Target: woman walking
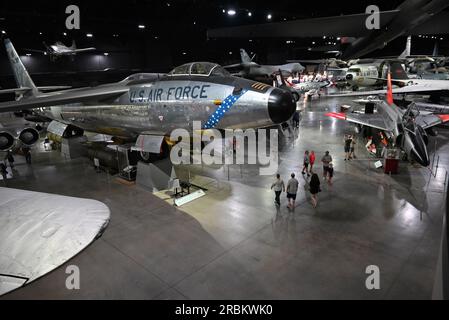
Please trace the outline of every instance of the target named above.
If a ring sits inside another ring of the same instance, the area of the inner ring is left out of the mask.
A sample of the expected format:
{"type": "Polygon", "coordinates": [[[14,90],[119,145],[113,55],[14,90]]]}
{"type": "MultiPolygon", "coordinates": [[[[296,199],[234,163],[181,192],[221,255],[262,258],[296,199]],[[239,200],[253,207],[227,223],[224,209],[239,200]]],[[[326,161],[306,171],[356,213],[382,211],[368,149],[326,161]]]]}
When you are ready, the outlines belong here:
{"type": "Polygon", "coordinates": [[[315,173],[314,173],[311,178],[310,184],[309,185],[309,189],[311,194],[312,202],[313,207],[316,208],[318,202],[317,193],[321,191],[320,186],[320,181],[318,175],[315,173]]]}

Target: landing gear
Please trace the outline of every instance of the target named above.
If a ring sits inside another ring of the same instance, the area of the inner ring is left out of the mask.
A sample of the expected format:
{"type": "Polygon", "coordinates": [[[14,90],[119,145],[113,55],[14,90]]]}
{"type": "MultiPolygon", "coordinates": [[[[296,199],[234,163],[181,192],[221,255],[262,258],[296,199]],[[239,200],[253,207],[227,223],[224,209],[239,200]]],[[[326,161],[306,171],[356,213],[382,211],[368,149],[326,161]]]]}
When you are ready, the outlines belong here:
{"type": "Polygon", "coordinates": [[[167,158],[168,157],[170,153],[170,149],[168,145],[164,139],[161,145],[161,150],[159,154],[141,151],[138,152],[138,157],[139,161],[141,161],[145,163],[150,163],[167,158]]]}

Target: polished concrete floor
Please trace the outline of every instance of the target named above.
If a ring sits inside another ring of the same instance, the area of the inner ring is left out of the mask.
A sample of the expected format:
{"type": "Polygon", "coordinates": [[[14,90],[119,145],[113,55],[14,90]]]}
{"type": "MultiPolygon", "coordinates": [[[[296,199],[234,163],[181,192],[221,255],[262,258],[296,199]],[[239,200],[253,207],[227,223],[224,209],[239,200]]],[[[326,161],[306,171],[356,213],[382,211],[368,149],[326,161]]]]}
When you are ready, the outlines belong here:
{"type": "Polygon", "coordinates": [[[365,152],[360,137],[357,150],[358,160],[343,162],[342,134],[352,132],[352,127],[341,121],[324,117],[324,113],[336,107],[336,101],[322,100],[307,104],[297,135],[287,138],[281,152],[279,171],[286,181],[291,171],[299,174],[300,186],[296,210],[288,211],[284,193],[280,209],[275,208],[273,195],[269,188],[274,177],[259,175],[255,166],[178,167],[179,175],[190,171],[193,182],[208,188],[205,196],[179,208],[172,207],[164,191],[154,194],[138,186],[125,186],[106,173],[96,173],[87,159],[65,160],[56,152],[35,151],[33,165],[28,166],[17,156],[16,176],[7,182],[10,187],[97,199],[111,208],[111,222],[103,236],[63,266],[25,287],[2,297],[6,299],[269,299],[431,299],[440,240],[442,215],[444,208],[446,173],[449,163],[449,130],[441,129],[439,137],[431,138],[431,154],[439,158],[439,166],[433,177],[428,169],[401,162],[399,175],[389,176],[374,168],[374,160],[365,152]],[[315,150],[318,160],[327,149],[334,158],[335,173],[333,186],[323,185],[318,207],[314,209],[302,186],[306,183],[300,174],[303,151],[315,150]],[[66,290],[66,265],[78,265],[81,275],[81,290],[66,290]],[[380,290],[367,290],[365,268],[374,264],[380,268],[380,290]]]}

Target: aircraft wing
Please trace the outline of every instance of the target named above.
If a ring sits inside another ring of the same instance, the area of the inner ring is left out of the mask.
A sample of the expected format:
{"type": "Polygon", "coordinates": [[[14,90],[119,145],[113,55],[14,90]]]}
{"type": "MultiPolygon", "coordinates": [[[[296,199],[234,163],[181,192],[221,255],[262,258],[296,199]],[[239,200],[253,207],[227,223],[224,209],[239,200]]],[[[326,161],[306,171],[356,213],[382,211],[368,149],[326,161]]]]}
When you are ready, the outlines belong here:
{"type": "Polygon", "coordinates": [[[33,52],[39,53],[43,53],[43,54],[47,52],[43,50],[34,49],[30,49],[26,48],[27,49],[23,49],[24,51],[33,52]]]}
{"type": "Polygon", "coordinates": [[[231,68],[235,68],[242,67],[242,63],[236,63],[238,64],[233,64],[224,66],[222,67],[226,69],[231,68]]]}
{"type": "Polygon", "coordinates": [[[93,47],[89,47],[91,48],[85,48],[75,49],[71,50],[71,53],[77,53],[84,52],[93,51],[97,49],[93,47]]]}
{"type": "Polygon", "coordinates": [[[54,92],[20,100],[0,103],[0,112],[8,112],[43,107],[54,106],[71,103],[84,102],[93,102],[108,99],[113,99],[129,91],[129,88],[125,86],[112,86],[110,87],[103,87],[85,88],[63,91],[54,92]]]}
{"type": "Polygon", "coordinates": [[[0,94],[4,94],[17,93],[23,93],[31,90],[31,88],[27,87],[24,87],[20,88],[4,89],[0,89],[0,94]]]}
{"type": "Polygon", "coordinates": [[[54,91],[61,90],[70,89],[73,87],[69,86],[38,86],[37,89],[44,92],[49,91],[54,91]]]}
{"type": "MultiPolygon", "coordinates": [[[[449,91],[449,81],[447,87],[436,86],[428,85],[412,85],[399,88],[393,88],[392,91],[393,94],[423,94],[441,91],[449,91]]],[[[328,95],[328,97],[353,97],[357,96],[378,95],[385,95],[387,92],[386,88],[382,90],[358,91],[345,93],[328,95]]]]}
{"type": "Polygon", "coordinates": [[[448,22],[449,18],[449,11],[441,11],[440,13],[436,14],[429,19],[423,23],[417,26],[406,34],[411,35],[422,35],[449,34],[449,26],[448,22]]]}
{"type": "Polygon", "coordinates": [[[362,125],[386,131],[390,131],[384,120],[382,116],[377,114],[365,114],[353,113],[333,112],[329,112],[324,115],[335,118],[362,125]]]}
{"type": "Polygon", "coordinates": [[[420,115],[416,118],[415,122],[423,128],[423,129],[427,129],[432,127],[449,121],[449,114],[429,114],[425,115],[420,115]]]}
{"type": "MultiPolygon", "coordinates": [[[[31,88],[27,87],[21,87],[21,88],[1,89],[0,90],[0,94],[3,94],[18,93],[20,94],[28,91],[31,91],[31,88]]],[[[37,87],[37,89],[44,92],[49,91],[53,91],[60,90],[69,89],[72,87],[68,86],[40,86],[42,87],[37,87]]]]}
{"type": "MultiPolygon", "coordinates": [[[[359,37],[368,34],[370,31],[366,29],[365,24],[368,14],[362,13],[363,14],[344,15],[338,16],[307,19],[251,25],[211,29],[207,31],[208,38],[247,38],[258,37],[262,38],[277,37],[304,37],[339,36],[344,35],[350,37],[359,37]]],[[[395,17],[399,10],[393,10],[389,11],[384,11],[380,12],[380,20],[381,28],[387,24],[395,17]]]]}
{"type": "Polygon", "coordinates": [[[108,224],[110,217],[109,207],[99,201],[9,188],[0,188],[0,295],[16,289],[33,281],[60,266],[76,255],[101,235],[108,224]]]}

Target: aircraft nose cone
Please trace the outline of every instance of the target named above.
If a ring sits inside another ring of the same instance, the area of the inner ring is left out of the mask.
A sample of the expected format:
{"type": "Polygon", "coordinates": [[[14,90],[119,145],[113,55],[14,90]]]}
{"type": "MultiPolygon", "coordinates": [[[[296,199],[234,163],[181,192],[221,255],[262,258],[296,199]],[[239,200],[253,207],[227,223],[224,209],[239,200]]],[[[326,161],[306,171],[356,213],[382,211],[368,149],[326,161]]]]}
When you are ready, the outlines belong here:
{"type": "Polygon", "coordinates": [[[296,102],[292,94],[288,91],[276,88],[269,94],[268,105],[268,111],[270,118],[273,123],[279,124],[286,121],[291,118],[291,117],[296,110],[296,102]]]}
{"type": "Polygon", "coordinates": [[[351,74],[347,74],[346,76],[346,80],[352,80],[353,79],[353,75],[351,74]]]}

